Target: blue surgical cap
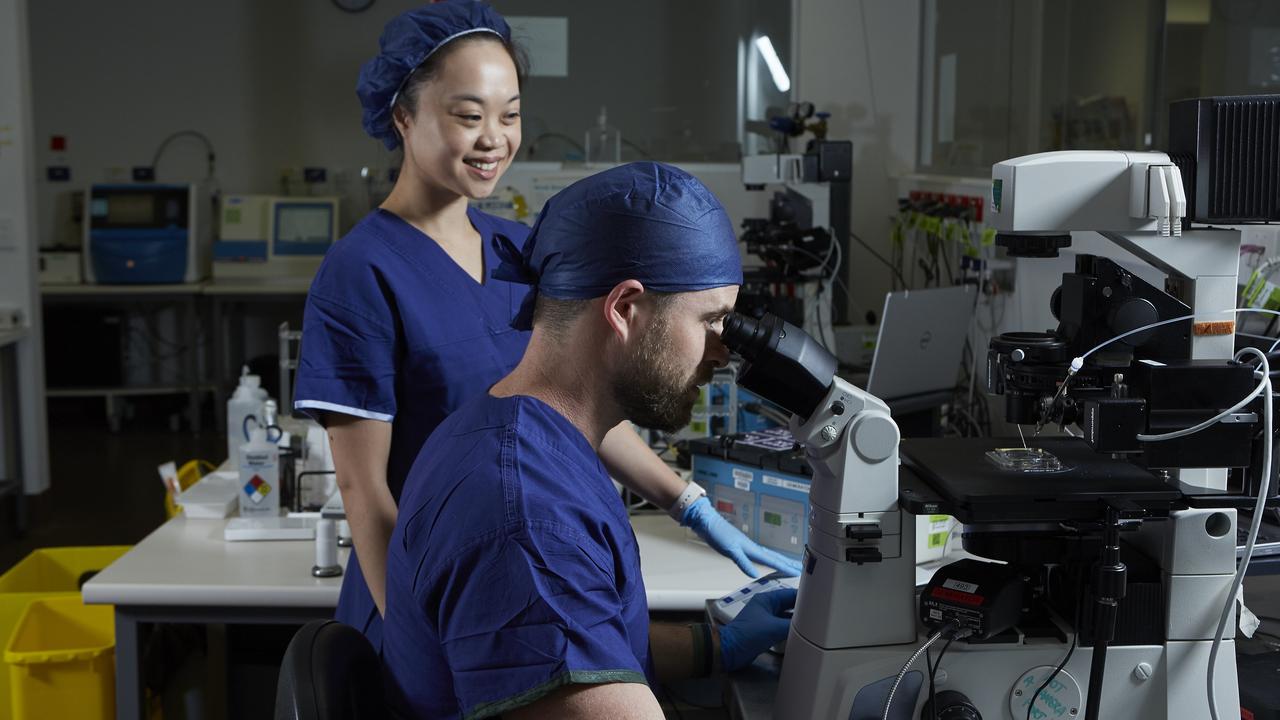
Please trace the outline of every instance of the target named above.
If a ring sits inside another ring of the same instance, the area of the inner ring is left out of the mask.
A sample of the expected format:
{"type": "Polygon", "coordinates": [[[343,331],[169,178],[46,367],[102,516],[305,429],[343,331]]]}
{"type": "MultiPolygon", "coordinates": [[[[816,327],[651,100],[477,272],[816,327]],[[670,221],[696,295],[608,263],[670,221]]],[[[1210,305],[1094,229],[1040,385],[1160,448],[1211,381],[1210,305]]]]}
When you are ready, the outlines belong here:
{"type": "Polygon", "coordinates": [[[386,25],[380,38],[380,53],[362,66],[357,85],[357,91],[363,110],[363,127],[370,136],[382,140],[389,151],[401,144],[392,119],[392,108],[408,77],[434,53],[450,41],[462,36],[479,32],[492,33],[509,42],[511,34],[509,26],[499,13],[488,5],[474,0],[446,0],[408,11],[394,18],[386,25]]]}
{"type": "Polygon", "coordinates": [[[522,251],[504,236],[494,235],[494,244],[502,263],[492,272],[495,278],[534,286],[512,324],[516,329],[531,330],[533,306],[538,293],[557,299],[588,299],[607,295],[619,282],[634,278],[648,290],[664,293],[688,292],[742,284],[743,278],[737,237],[721,202],[697,179],[676,167],[653,162],[636,162],[610,169],[575,182],[547,201],[522,251]]]}

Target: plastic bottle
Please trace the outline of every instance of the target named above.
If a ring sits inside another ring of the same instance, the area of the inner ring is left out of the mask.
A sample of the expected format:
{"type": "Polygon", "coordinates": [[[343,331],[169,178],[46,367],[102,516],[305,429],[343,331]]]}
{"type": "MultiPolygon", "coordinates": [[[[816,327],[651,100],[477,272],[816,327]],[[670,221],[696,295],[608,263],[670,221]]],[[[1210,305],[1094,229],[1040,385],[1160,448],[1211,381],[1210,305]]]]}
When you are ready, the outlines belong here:
{"type": "Polygon", "coordinates": [[[621,136],[619,131],[607,123],[607,109],[602,106],[595,126],[586,131],[584,146],[587,164],[617,164],[621,162],[621,136]]]}
{"type": "Polygon", "coordinates": [[[254,417],[254,422],[250,424],[256,426],[262,409],[265,391],[258,387],[261,378],[249,374],[247,366],[242,371],[239,384],[227,404],[227,451],[230,468],[238,468],[240,463],[240,448],[246,440],[245,431],[245,417],[254,417]]]}
{"type": "Polygon", "coordinates": [[[255,428],[250,431],[250,441],[240,446],[240,483],[239,504],[241,517],[247,517],[260,515],[273,516],[279,515],[280,503],[278,449],[276,444],[268,440],[266,429],[255,428]]]}

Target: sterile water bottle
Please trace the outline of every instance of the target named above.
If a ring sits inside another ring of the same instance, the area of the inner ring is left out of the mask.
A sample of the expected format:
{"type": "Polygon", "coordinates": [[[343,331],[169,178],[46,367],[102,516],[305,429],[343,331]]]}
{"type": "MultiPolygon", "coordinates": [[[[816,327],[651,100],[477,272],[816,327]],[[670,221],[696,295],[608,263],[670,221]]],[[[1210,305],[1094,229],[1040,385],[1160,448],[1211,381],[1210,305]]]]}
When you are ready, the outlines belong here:
{"type": "Polygon", "coordinates": [[[617,164],[621,162],[621,136],[619,131],[607,123],[607,109],[601,106],[596,125],[586,132],[584,146],[585,157],[587,164],[617,164]]]}
{"type": "Polygon", "coordinates": [[[257,427],[263,404],[263,392],[259,386],[261,378],[249,374],[247,366],[243,368],[239,384],[227,404],[227,451],[230,468],[238,468],[240,463],[240,447],[246,442],[245,421],[249,416],[254,419],[248,424],[252,427],[257,427]]]}
{"type": "Polygon", "coordinates": [[[250,441],[240,446],[240,481],[239,504],[241,517],[260,515],[273,516],[279,515],[280,503],[278,450],[276,443],[268,441],[266,429],[254,427],[250,433],[250,441]]]}

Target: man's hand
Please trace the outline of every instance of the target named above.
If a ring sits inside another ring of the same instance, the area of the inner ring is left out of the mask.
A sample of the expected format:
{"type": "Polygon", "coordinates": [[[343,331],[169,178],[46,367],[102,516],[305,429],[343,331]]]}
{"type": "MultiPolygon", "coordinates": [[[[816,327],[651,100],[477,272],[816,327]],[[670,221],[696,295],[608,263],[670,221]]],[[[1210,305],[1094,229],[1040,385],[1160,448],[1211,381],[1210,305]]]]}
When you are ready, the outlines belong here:
{"type": "Polygon", "coordinates": [[[757,573],[754,563],[764,564],[791,576],[799,576],[801,569],[800,563],[772,550],[762,547],[745,536],[742,532],[722,518],[714,509],[706,497],[702,497],[688,507],[681,519],[680,524],[691,529],[714,549],[733,560],[745,574],[754,578],[757,573]]]}
{"type": "Polygon", "coordinates": [[[750,665],[759,654],[786,639],[789,633],[790,619],[789,611],[794,608],[797,595],[796,589],[783,589],[757,595],[751,599],[732,622],[720,629],[721,659],[725,672],[731,672],[750,665]]]}

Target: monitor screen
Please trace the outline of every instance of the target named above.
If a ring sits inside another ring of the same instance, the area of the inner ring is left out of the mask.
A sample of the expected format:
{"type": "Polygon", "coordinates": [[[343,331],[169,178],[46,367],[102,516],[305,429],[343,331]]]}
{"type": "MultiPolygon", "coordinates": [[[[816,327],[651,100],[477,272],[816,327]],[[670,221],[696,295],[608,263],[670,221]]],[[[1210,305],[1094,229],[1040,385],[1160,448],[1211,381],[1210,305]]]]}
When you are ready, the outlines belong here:
{"type": "Polygon", "coordinates": [[[273,244],[275,254],[294,255],[323,255],[334,240],[334,204],[330,202],[290,202],[277,204],[275,208],[273,244]]]}
{"type": "MultiPolygon", "coordinates": [[[[135,194],[115,194],[105,201],[107,203],[105,215],[109,224],[117,226],[134,225],[147,225],[153,223],[155,216],[155,199],[154,195],[143,193],[135,194]]],[[[95,202],[95,216],[99,208],[95,202]]]]}

